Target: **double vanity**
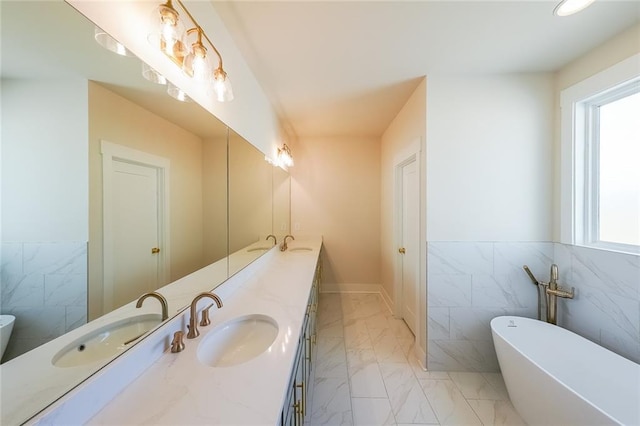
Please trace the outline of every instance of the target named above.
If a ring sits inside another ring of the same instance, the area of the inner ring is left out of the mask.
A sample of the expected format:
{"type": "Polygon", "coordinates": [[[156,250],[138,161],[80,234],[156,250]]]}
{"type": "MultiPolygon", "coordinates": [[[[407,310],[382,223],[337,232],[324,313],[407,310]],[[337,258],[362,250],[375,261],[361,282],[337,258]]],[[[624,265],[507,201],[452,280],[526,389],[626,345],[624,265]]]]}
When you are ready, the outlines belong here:
{"type": "MultiPolygon", "coordinates": [[[[286,252],[274,245],[262,256],[214,290],[223,305],[219,310],[210,297],[195,297],[192,309],[185,309],[153,332],[144,336],[133,346],[29,422],[35,424],[241,424],[300,425],[306,414],[315,343],[315,316],[321,272],[320,262],[321,238],[290,241],[286,252]],[[187,338],[192,312],[195,312],[199,337],[187,338]],[[172,344],[182,333],[184,346],[172,352],[172,344]],[[211,321],[210,325],[202,325],[201,320],[206,311],[211,321]]],[[[160,313],[160,304],[148,299],[145,303],[146,313],[132,317],[153,321],[153,309],[160,313]]],[[[192,281],[205,281],[209,278],[205,268],[180,280],[185,287],[192,281]]]]}

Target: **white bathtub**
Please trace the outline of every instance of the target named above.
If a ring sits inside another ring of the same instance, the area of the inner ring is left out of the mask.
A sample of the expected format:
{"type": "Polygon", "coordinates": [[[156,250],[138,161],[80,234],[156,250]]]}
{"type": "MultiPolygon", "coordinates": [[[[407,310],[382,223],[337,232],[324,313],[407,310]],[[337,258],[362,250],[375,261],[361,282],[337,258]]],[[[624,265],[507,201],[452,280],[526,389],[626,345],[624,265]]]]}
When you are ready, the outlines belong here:
{"type": "Polygon", "coordinates": [[[563,328],[533,319],[511,316],[502,316],[491,320],[493,339],[500,366],[509,395],[514,406],[523,419],[531,426],[538,425],[618,425],[635,426],[640,425],[640,365],[618,355],[563,328]]]}

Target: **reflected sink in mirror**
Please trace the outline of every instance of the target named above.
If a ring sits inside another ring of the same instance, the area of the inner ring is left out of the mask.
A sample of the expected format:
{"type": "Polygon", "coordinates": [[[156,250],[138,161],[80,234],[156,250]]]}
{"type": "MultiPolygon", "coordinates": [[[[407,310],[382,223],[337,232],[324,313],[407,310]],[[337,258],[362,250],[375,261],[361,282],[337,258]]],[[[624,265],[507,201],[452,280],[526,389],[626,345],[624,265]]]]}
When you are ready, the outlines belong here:
{"type": "Polygon", "coordinates": [[[108,324],[90,332],[68,345],[57,353],[52,359],[52,365],[63,368],[80,366],[114,356],[124,351],[128,346],[149,331],[159,325],[162,321],[160,314],[145,314],[127,318],[108,324]]]}
{"type": "Polygon", "coordinates": [[[312,249],[313,248],[305,247],[292,247],[294,248],[289,248],[289,251],[294,252],[307,251],[311,251],[312,249]]]}
{"type": "Polygon", "coordinates": [[[265,252],[269,250],[270,250],[271,247],[255,247],[247,250],[247,252],[265,252]]]}
{"type": "Polygon", "coordinates": [[[229,367],[247,362],[266,351],[272,344],[277,337],[279,329],[277,323],[273,318],[263,315],[246,315],[221,324],[208,333],[200,344],[197,353],[198,358],[203,364],[214,367],[229,367]]]}

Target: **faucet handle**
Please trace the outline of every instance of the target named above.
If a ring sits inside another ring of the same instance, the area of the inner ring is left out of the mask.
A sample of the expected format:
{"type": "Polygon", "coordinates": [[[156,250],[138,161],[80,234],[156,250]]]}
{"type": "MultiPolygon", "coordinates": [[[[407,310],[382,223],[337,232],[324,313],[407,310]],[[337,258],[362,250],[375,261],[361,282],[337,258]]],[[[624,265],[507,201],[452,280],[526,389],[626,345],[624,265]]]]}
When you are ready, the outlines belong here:
{"type": "Polygon", "coordinates": [[[173,340],[171,344],[171,351],[172,353],[176,353],[180,352],[184,350],[185,346],[183,338],[184,336],[184,332],[182,331],[176,331],[174,334],[173,340]]]}
{"type": "Polygon", "coordinates": [[[209,312],[210,308],[214,306],[211,303],[209,306],[202,310],[202,316],[201,320],[199,324],[201,326],[207,326],[211,324],[209,312]]]}

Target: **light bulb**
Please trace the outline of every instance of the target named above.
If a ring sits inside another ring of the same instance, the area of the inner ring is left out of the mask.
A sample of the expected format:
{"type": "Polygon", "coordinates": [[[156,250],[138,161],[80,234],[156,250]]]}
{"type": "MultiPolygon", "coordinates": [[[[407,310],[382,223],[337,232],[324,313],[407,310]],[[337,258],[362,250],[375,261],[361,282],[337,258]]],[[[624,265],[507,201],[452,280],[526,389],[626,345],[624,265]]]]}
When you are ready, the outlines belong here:
{"type": "Polygon", "coordinates": [[[594,0],[563,0],[558,4],[554,10],[554,14],[562,17],[571,15],[580,11],[584,9],[594,2],[594,0]]]}

